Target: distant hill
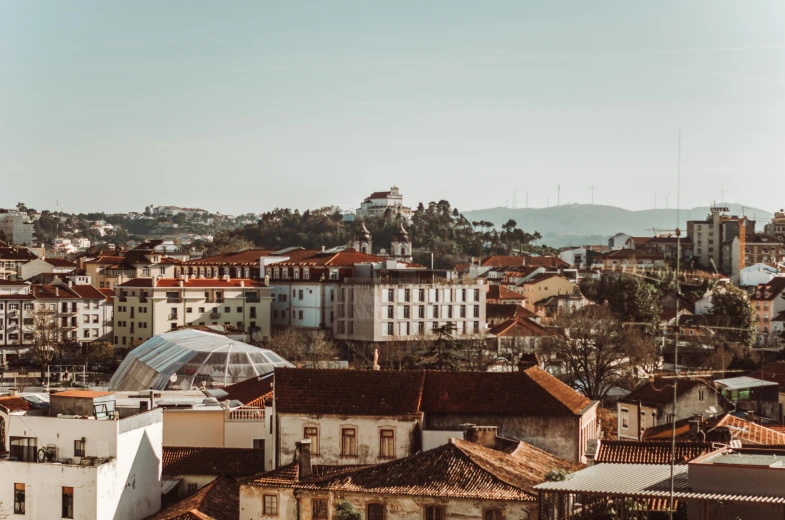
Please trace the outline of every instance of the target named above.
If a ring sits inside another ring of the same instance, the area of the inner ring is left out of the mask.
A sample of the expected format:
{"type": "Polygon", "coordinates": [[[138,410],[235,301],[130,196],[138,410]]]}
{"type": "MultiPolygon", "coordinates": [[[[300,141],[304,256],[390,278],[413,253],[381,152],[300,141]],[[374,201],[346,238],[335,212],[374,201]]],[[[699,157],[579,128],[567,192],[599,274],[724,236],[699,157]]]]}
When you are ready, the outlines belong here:
{"type": "MultiPolygon", "coordinates": [[[[516,209],[500,207],[462,212],[469,221],[488,221],[499,227],[510,219],[515,220],[520,228],[528,232],[538,231],[543,237],[542,243],[553,247],[576,246],[588,244],[602,244],[615,234],[621,232],[636,236],[653,236],[652,228],[670,230],[677,226],[677,209],[659,209],[632,211],[612,206],[573,204],[543,208],[534,208],[516,209]]],[[[686,221],[691,220],[702,220],[709,214],[709,207],[697,207],[689,209],[682,209],[679,227],[686,232],[686,221]]],[[[769,211],[744,206],[744,214],[749,218],[768,219],[774,216],[769,211]]],[[[742,215],[742,205],[727,203],[731,215],[742,215]]],[[[765,222],[757,224],[757,229],[761,230],[765,222]]]]}

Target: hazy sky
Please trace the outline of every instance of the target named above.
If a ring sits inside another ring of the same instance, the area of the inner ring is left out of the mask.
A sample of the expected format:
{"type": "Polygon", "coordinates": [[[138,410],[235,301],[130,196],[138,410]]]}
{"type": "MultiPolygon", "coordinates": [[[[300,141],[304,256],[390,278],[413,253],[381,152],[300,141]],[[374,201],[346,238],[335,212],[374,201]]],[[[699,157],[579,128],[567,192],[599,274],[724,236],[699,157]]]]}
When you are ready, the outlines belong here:
{"type": "Polygon", "coordinates": [[[520,207],[528,189],[530,207],[556,203],[556,186],[561,184],[561,202],[590,202],[589,186],[596,186],[595,202],[637,209],[653,207],[655,191],[676,205],[677,129],[682,128],[682,207],[697,206],[724,198],[770,210],[785,206],[785,10],[784,0],[564,1],[314,1],[60,1],[0,0],[0,207],[23,200],[34,207],[108,211],[142,210],[146,203],[197,206],[226,213],[259,212],[278,207],[307,208],[333,204],[352,209],[370,192],[399,185],[407,202],[447,199],[462,210],[504,205],[517,187],[520,207]]]}

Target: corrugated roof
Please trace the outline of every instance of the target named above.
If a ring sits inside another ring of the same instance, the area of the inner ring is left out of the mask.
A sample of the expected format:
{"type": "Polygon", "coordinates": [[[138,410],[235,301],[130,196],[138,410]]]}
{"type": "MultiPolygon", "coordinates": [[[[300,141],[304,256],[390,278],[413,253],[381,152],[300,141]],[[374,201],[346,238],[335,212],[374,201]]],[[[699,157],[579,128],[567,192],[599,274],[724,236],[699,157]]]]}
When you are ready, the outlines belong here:
{"type": "Polygon", "coordinates": [[[734,390],[770,386],[777,386],[777,382],[766,381],[758,378],[741,376],[732,378],[715,380],[715,383],[729,390],[734,390]]]}

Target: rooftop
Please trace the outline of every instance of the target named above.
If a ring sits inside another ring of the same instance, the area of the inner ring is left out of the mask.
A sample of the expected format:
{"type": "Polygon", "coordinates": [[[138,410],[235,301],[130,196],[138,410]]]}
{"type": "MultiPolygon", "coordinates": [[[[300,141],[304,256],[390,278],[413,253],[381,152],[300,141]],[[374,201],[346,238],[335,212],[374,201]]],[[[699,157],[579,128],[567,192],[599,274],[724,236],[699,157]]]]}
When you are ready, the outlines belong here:
{"type": "Polygon", "coordinates": [[[240,514],[239,501],[239,484],[231,478],[219,477],[189,496],[163,509],[158,513],[148,518],[147,520],[221,520],[227,518],[239,518],[240,514]]]}
{"type": "Polygon", "coordinates": [[[777,382],[766,381],[758,378],[744,376],[740,377],[737,377],[725,379],[720,379],[713,381],[718,385],[727,390],[734,390],[760,387],[771,386],[777,386],[777,382]]]}
{"type": "MultiPolygon", "coordinates": [[[[638,441],[616,440],[601,440],[595,458],[595,463],[628,464],[670,464],[671,458],[671,441],[638,441]]],[[[677,464],[683,464],[694,459],[699,456],[712,450],[712,444],[708,442],[677,441],[675,445],[675,460],[677,464]]]]}
{"type": "Polygon", "coordinates": [[[194,475],[210,475],[240,477],[245,477],[257,474],[264,470],[264,450],[248,448],[198,447],[187,447],[163,446],[162,457],[162,475],[171,476],[194,475]]]}

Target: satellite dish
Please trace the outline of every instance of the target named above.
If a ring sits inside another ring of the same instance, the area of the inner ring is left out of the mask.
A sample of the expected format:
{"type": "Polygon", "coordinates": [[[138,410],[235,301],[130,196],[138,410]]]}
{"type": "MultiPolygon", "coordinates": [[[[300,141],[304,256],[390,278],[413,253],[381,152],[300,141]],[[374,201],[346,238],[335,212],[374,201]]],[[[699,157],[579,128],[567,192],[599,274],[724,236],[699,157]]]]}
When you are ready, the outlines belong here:
{"type": "Polygon", "coordinates": [[[170,382],[174,384],[177,380],[177,376],[176,374],[172,374],[169,379],[170,382]]]}

